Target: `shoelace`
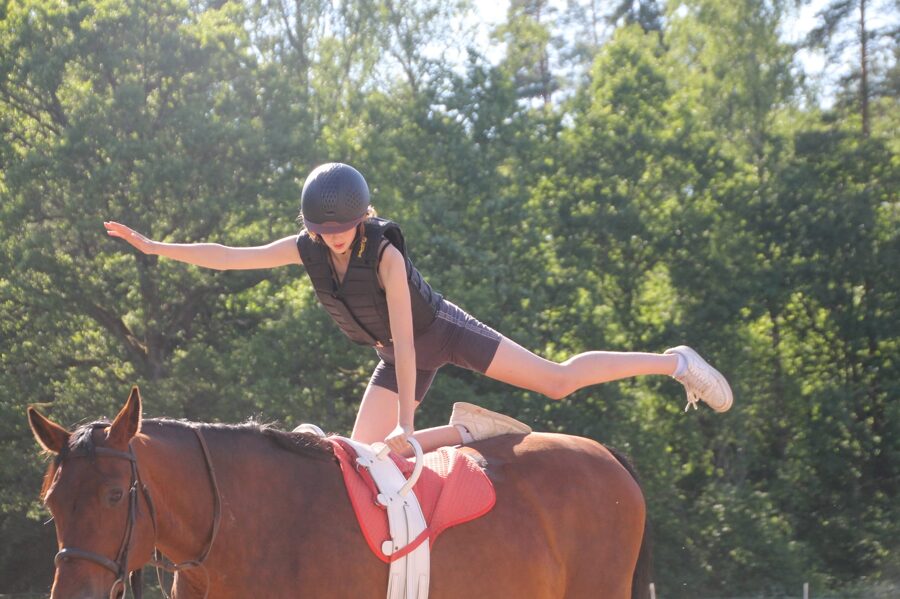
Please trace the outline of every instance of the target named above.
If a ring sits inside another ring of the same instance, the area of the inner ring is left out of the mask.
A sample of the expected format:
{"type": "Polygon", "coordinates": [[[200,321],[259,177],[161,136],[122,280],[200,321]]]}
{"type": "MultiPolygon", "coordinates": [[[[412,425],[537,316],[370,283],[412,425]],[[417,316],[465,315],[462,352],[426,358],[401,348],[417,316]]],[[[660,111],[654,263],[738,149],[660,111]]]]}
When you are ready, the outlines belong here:
{"type": "Polygon", "coordinates": [[[683,411],[687,412],[692,406],[694,410],[698,409],[697,405],[700,398],[696,394],[689,390],[687,390],[687,403],[683,411]]]}
{"type": "Polygon", "coordinates": [[[686,385],[687,403],[684,411],[687,412],[692,407],[698,409],[697,405],[702,397],[708,396],[708,392],[710,388],[715,386],[714,381],[707,377],[707,373],[702,369],[694,368],[693,364],[689,364],[685,379],[690,381],[690,385],[686,385]]]}

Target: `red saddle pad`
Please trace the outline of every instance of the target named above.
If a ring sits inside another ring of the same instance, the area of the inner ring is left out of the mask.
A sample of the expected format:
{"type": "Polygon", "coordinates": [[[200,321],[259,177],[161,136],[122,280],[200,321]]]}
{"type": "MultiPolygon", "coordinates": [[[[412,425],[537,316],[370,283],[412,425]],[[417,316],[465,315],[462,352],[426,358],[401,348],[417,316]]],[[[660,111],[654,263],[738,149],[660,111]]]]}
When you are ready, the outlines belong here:
{"type": "MultiPolygon", "coordinates": [[[[356,453],[350,445],[337,438],[328,438],[334,444],[334,453],[338,458],[348,494],[363,534],[371,550],[381,561],[388,562],[398,559],[414,549],[427,538],[433,545],[438,535],[449,527],[475,519],[489,512],[496,500],[494,488],[484,471],[471,457],[453,447],[444,447],[424,455],[424,467],[420,477],[413,488],[426,520],[427,528],[424,534],[393,556],[386,556],[381,552],[382,543],[390,538],[386,509],[376,502],[377,489],[367,471],[356,464],[356,453]]],[[[392,453],[391,457],[406,477],[414,469],[414,462],[392,453]]]]}

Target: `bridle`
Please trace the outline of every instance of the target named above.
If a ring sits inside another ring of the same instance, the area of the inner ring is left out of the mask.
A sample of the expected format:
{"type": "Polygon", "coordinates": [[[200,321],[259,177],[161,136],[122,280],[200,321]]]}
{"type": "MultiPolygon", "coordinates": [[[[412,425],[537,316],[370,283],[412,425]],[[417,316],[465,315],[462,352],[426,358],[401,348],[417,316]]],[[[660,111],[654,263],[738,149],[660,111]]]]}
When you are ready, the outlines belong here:
{"type": "MultiPolygon", "coordinates": [[[[128,452],[102,447],[95,447],[90,450],[76,450],[68,453],[63,457],[105,457],[126,460],[130,463],[131,474],[128,511],[125,530],[119,550],[114,560],[94,552],[68,547],[63,548],[56,554],[54,562],[57,567],[62,562],[74,559],[86,560],[99,565],[113,572],[116,578],[109,592],[109,599],[117,599],[125,594],[129,552],[137,518],[138,492],[142,492],[148,507],[154,532],[154,546],[157,533],[156,513],[148,487],[141,480],[136,457],[129,442],[128,452]]],[[[198,558],[175,564],[164,558],[160,552],[156,549],[156,558],[150,561],[150,565],[155,566],[159,576],[159,569],[175,572],[185,569],[202,566],[211,551],[219,529],[221,510],[221,499],[215,471],[205,439],[200,428],[191,426],[200,443],[213,493],[214,503],[213,524],[209,539],[202,553],[198,558]]],[[[140,584],[140,568],[131,575],[132,593],[136,599],[140,599],[142,592],[140,584]]],[[[94,429],[107,427],[109,423],[96,423],[92,425],[94,429]]],[[[207,579],[205,599],[209,592],[208,573],[207,579]]]]}

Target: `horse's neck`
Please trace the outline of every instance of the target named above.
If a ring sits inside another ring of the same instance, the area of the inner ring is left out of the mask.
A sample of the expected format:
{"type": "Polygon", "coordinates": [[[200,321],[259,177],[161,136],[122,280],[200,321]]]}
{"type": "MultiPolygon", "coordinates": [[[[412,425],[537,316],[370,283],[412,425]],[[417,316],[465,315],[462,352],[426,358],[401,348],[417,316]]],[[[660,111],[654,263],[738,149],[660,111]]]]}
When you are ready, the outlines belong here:
{"type": "Polygon", "coordinates": [[[153,504],[156,520],[156,546],[175,562],[196,559],[204,549],[212,527],[214,508],[214,495],[205,459],[196,435],[186,427],[146,421],[142,430],[148,440],[134,444],[143,483],[147,485],[153,504]]]}
{"type": "MultiPolygon", "coordinates": [[[[252,533],[254,528],[265,527],[266,520],[285,522],[285,517],[302,511],[303,503],[311,501],[328,501],[334,494],[342,492],[339,469],[332,463],[296,455],[275,446],[260,435],[247,432],[206,429],[204,433],[217,483],[221,512],[221,523],[215,544],[228,544],[230,536],[252,533]],[[285,481],[307,480],[309,485],[285,484],[285,481]],[[283,493],[276,490],[286,488],[291,492],[283,493]]],[[[146,448],[148,472],[141,474],[147,480],[157,513],[157,547],[174,562],[194,560],[207,548],[213,529],[215,497],[210,471],[196,434],[187,427],[156,425],[148,430],[149,441],[146,448]]],[[[140,455],[139,460],[143,471],[145,456],[140,455]]]]}

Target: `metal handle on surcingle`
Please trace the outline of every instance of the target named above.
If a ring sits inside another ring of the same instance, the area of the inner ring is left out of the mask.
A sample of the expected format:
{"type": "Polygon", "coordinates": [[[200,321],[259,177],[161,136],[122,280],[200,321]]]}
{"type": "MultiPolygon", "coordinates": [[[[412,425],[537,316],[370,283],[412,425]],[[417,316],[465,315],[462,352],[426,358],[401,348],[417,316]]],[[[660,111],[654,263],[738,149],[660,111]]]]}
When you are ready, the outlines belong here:
{"type": "Polygon", "coordinates": [[[418,441],[413,437],[409,437],[406,441],[412,446],[415,453],[415,464],[414,469],[411,475],[403,486],[398,492],[401,497],[405,497],[415,484],[417,481],[422,471],[424,464],[422,447],[418,441]]]}

